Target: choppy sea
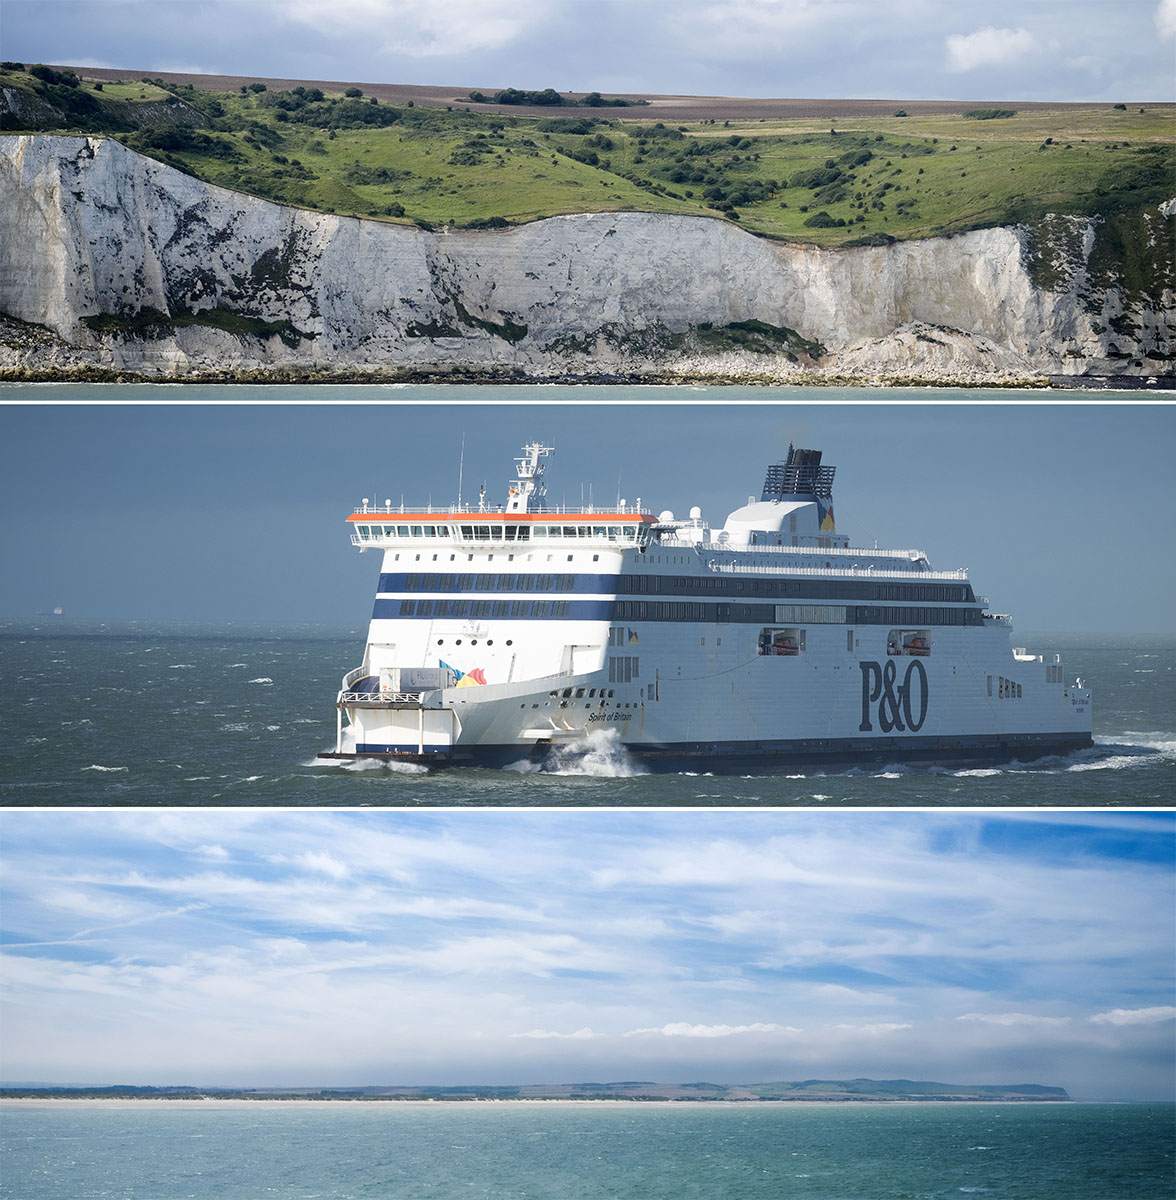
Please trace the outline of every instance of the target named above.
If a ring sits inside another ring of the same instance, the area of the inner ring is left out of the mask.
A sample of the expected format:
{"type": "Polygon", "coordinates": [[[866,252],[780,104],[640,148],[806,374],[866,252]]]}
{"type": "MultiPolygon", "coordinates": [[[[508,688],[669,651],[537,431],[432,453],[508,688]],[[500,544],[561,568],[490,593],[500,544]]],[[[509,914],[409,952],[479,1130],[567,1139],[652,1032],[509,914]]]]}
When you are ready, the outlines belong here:
{"type": "Polygon", "coordinates": [[[839,1104],[771,1106],[677,1104],[327,1103],[240,1102],[234,1105],[102,1102],[8,1106],[3,1121],[5,1169],[0,1185],[3,1200],[95,1200],[114,1196],[142,1200],[256,1200],[271,1196],[289,1200],[452,1200],[456,1197],[490,1197],[496,1200],[921,1200],[1169,1200],[1172,1194],[1172,1107],[1167,1105],[839,1104]]]}
{"type": "Polygon", "coordinates": [[[0,803],[11,805],[466,806],[1126,806],[1170,805],[1176,795],[1176,637],[1030,634],[1033,643],[1062,652],[1068,671],[1082,676],[1093,689],[1095,747],[1066,756],[973,769],[887,767],[777,776],[715,776],[707,774],[647,774],[608,736],[543,768],[434,770],[406,765],[318,763],[315,755],[335,745],[334,701],[341,676],[362,651],[366,630],[358,625],[128,622],[108,623],[48,620],[0,622],[0,708],[5,714],[0,745],[0,803]]]}

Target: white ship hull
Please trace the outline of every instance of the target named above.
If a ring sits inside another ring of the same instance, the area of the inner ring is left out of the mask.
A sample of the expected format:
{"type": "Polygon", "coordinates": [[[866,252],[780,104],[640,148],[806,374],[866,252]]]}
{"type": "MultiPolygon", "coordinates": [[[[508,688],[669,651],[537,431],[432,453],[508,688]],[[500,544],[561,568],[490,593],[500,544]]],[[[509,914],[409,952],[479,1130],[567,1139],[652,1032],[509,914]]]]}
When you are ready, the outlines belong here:
{"type": "Polygon", "coordinates": [[[432,764],[457,763],[499,766],[543,757],[554,748],[583,745],[595,731],[610,730],[636,759],[669,769],[741,770],[750,764],[773,772],[794,766],[862,762],[972,763],[1064,753],[1090,745],[1090,691],[1061,682],[1060,671],[1039,659],[1014,659],[1006,630],[933,629],[934,649],[928,658],[887,657],[884,628],[857,629],[852,651],[841,628],[809,629],[804,657],[765,657],[756,655],[756,630],[715,624],[688,644],[680,628],[634,627],[641,650],[641,681],[610,685],[604,662],[594,671],[471,688],[446,688],[406,702],[371,699],[369,706],[345,705],[354,741],[342,756],[383,757],[432,764]],[[1002,697],[1001,680],[1020,685],[1021,694],[1002,697]]]}
{"type": "Polygon", "coordinates": [[[1065,676],[1059,658],[1012,650],[1009,619],[988,614],[963,572],[934,572],[919,553],[854,549],[832,530],[832,505],[793,493],[734,513],[716,538],[696,515],[687,523],[633,512],[549,515],[525,501],[498,513],[356,513],[356,542],[383,550],[383,570],[363,664],[346,677],[338,699],[339,735],[333,758],[372,757],[439,765],[505,765],[543,758],[556,749],[587,745],[596,731],[611,731],[631,755],[655,769],[786,771],[797,767],[854,763],[928,762],[963,764],[1065,753],[1091,744],[1091,693],[1065,676]]]}

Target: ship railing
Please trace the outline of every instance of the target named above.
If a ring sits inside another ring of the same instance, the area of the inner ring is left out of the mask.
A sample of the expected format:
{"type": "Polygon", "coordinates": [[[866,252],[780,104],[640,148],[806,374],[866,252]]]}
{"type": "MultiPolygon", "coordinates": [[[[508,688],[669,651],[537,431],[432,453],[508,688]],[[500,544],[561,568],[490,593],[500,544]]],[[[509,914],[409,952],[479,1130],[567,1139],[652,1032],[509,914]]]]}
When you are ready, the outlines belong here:
{"type": "MultiPolygon", "coordinates": [[[[355,506],[352,510],[353,515],[393,516],[400,515],[415,515],[488,517],[510,515],[504,505],[487,505],[483,507],[472,504],[437,506],[432,504],[412,506],[402,502],[397,505],[376,505],[368,504],[355,506]]],[[[527,510],[528,515],[537,516],[582,515],[586,516],[624,514],[652,515],[652,509],[637,503],[630,504],[622,500],[618,505],[604,506],[567,504],[533,507],[527,510]]]]}
{"type": "Polygon", "coordinates": [[[354,682],[372,673],[364,666],[360,666],[351,670],[343,677],[341,685],[342,690],[347,691],[354,682]]]}
{"type": "Polygon", "coordinates": [[[386,703],[415,704],[420,702],[421,691],[404,692],[406,691],[397,691],[361,692],[356,691],[342,690],[339,695],[338,699],[340,703],[386,703]]]}
{"type": "Polygon", "coordinates": [[[982,613],[982,619],[987,623],[1011,627],[1013,623],[1013,619],[1011,615],[1003,614],[996,614],[982,613]]]}
{"type": "Polygon", "coordinates": [[[920,571],[916,572],[874,568],[869,566],[850,565],[824,568],[775,566],[755,566],[723,563],[711,560],[706,564],[710,570],[722,574],[751,575],[775,575],[809,577],[847,577],[861,579],[910,579],[912,575],[917,575],[918,580],[968,580],[967,570],[943,571],[920,571]]]}
{"type": "Polygon", "coordinates": [[[915,549],[881,549],[861,547],[823,547],[811,544],[794,546],[753,543],[711,542],[700,544],[700,549],[713,553],[741,553],[801,555],[818,555],[846,558],[875,558],[903,560],[915,564],[926,559],[925,552],[915,549]]]}

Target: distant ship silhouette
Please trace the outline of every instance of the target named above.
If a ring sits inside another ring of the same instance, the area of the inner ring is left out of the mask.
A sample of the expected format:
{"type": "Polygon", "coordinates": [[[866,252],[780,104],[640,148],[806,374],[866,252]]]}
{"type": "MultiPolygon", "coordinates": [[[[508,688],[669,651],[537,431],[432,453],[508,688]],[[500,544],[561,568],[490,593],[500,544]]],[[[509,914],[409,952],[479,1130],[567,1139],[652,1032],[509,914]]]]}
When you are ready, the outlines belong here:
{"type": "Polygon", "coordinates": [[[52,610],[40,611],[36,615],[39,617],[48,617],[55,616],[59,617],[63,615],[63,606],[55,606],[52,610]]]}

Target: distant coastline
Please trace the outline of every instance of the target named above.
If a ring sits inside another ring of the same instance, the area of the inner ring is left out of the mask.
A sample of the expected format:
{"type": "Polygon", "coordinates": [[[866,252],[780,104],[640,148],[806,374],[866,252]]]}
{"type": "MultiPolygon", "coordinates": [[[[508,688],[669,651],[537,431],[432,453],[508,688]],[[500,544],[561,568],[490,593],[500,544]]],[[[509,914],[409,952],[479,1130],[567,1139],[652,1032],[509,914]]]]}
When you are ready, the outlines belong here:
{"type": "Polygon", "coordinates": [[[340,1097],[332,1099],[301,1097],[112,1097],[108,1098],[55,1096],[43,1098],[21,1096],[0,1098],[0,1105],[22,1106],[115,1107],[165,1106],[187,1108],[233,1108],[256,1104],[307,1107],[384,1104],[415,1108],[445,1107],[456,1103],[507,1106],[590,1106],[611,1108],[653,1105],[683,1107],[753,1106],[770,1107],[828,1105],[863,1107],[890,1104],[940,1106],[948,1102],[958,1105],[1074,1105],[1073,1099],[1022,1100],[1006,1097],[988,1099],[968,1098],[867,1099],[859,1097],[842,1101],[833,1098],[756,1100],[752,1099],[718,1100],[652,1098],[644,1100],[631,1099],[547,1098],[492,1098],[464,1097],[455,1100],[385,1097],[340,1097]]]}
{"type": "Polygon", "coordinates": [[[0,1100],[21,1102],[110,1103],[292,1103],[387,1102],[403,1104],[502,1103],[642,1104],[647,1103],[741,1104],[884,1103],[1020,1103],[1071,1102],[1064,1088],[1031,1084],[1005,1085],[962,1085],[904,1079],[881,1081],[860,1078],[851,1080],[811,1080],[730,1085],[706,1082],[666,1083],[627,1080],[601,1083],[427,1086],[375,1085],[360,1087],[229,1088],[182,1085],[163,1087],[125,1085],[97,1086],[0,1086],[0,1100]]]}

